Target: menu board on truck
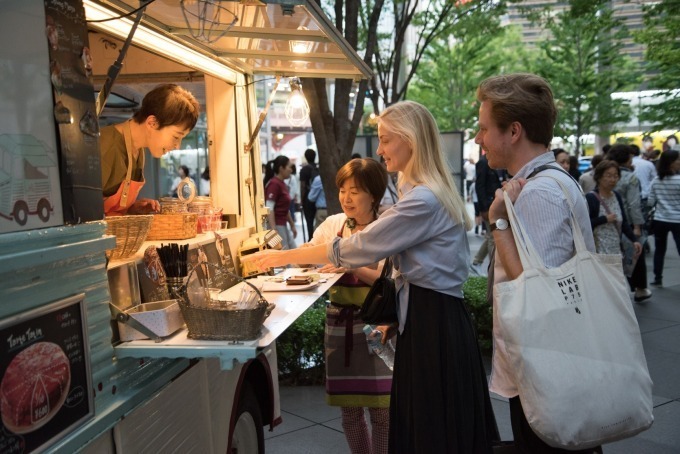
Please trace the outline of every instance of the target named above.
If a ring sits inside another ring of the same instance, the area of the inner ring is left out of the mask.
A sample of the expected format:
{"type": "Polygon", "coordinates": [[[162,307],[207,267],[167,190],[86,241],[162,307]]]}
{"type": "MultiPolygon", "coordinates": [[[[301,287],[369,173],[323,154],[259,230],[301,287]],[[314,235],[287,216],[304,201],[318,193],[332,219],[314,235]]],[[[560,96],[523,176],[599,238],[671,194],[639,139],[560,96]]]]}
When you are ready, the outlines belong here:
{"type": "Polygon", "coordinates": [[[87,326],[84,309],[84,294],[80,294],[1,321],[0,331],[0,452],[17,453],[32,452],[50,445],[93,416],[94,411],[86,331],[87,326]]]}
{"type": "Polygon", "coordinates": [[[84,7],[81,0],[44,0],[45,16],[45,26],[49,56],[50,79],[54,98],[54,119],[57,125],[57,133],[59,141],[60,169],[60,178],[64,220],[69,225],[103,218],[103,207],[99,137],[99,127],[96,114],[94,90],[91,80],[92,72],[92,59],[89,47],[84,7]]]}

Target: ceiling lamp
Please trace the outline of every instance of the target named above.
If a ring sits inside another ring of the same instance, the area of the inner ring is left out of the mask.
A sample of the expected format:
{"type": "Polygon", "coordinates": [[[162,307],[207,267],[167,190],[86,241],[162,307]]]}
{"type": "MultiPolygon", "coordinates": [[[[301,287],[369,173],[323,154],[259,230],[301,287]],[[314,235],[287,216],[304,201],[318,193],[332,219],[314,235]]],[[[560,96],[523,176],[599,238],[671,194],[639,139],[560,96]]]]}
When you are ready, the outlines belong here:
{"type": "MultiPolygon", "coordinates": [[[[311,51],[314,42],[309,41],[299,40],[291,40],[289,43],[291,52],[297,54],[309,54],[311,51]]],[[[297,30],[302,31],[306,31],[309,29],[303,26],[299,26],[297,30]]]]}
{"type": "Polygon", "coordinates": [[[238,20],[238,17],[222,5],[222,0],[180,0],[180,6],[190,33],[193,38],[208,43],[213,43],[225,35],[238,20]]]}
{"type": "Polygon", "coordinates": [[[299,78],[291,78],[289,82],[291,90],[291,94],[286,103],[285,110],[285,115],[291,125],[299,127],[305,125],[309,118],[310,110],[309,106],[302,92],[302,86],[299,78]]]}

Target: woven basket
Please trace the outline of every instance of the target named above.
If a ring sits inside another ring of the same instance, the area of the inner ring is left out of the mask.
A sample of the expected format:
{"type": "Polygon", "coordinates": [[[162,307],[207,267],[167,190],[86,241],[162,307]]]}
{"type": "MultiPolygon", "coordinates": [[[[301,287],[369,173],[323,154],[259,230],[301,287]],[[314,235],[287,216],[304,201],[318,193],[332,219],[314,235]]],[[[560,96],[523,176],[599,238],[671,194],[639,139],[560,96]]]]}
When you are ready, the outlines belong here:
{"type": "Polygon", "coordinates": [[[197,235],[197,215],[194,213],[175,213],[173,214],[158,214],[153,216],[153,221],[147,239],[150,240],[175,240],[192,238],[197,235]]]}
{"type": "Polygon", "coordinates": [[[188,330],[187,337],[192,339],[240,341],[256,339],[260,335],[260,331],[264,321],[276,305],[268,304],[265,300],[260,300],[258,308],[248,310],[228,309],[226,303],[223,308],[205,307],[199,307],[187,304],[183,297],[179,301],[180,308],[188,330]]]}
{"type": "Polygon", "coordinates": [[[151,225],[153,219],[153,215],[129,215],[125,216],[108,216],[104,219],[107,224],[106,234],[116,236],[116,247],[107,251],[107,257],[111,260],[125,259],[133,255],[139,250],[143,243],[147,238],[151,225]]]}
{"type": "MultiPolygon", "coordinates": [[[[265,320],[276,306],[267,302],[258,288],[239,277],[225,270],[221,270],[231,275],[255,290],[259,297],[258,304],[255,309],[233,309],[233,302],[212,302],[209,307],[203,307],[190,304],[187,294],[186,287],[198,265],[189,274],[184,285],[180,288],[173,292],[178,299],[180,308],[188,330],[187,337],[191,339],[240,341],[256,339],[260,334],[260,330],[265,320]]],[[[205,264],[214,267],[211,263],[202,262],[205,264]]]]}

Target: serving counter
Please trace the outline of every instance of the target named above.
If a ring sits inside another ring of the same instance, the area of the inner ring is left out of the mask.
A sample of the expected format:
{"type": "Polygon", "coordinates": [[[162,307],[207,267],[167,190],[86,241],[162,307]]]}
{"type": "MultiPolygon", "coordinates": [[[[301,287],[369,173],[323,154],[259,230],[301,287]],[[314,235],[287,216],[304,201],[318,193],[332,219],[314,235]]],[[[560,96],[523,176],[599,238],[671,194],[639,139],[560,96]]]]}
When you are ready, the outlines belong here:
{"type": "MultiPolygon", "coordinates": [[[[117,358],[219,358],[222,370],[232,370],[235,364],[242,364],[256,356],[260,350],[273,344],[279,335],[284,331],[340,278],[341,274],[326,273],[321,274],[298,268],[283,268],[277,275],[284,278],[295,275],[314,274],[319,276],[314,286],[282,286],[272,289],[284,291],[268,291],[264,286],[263,295],[268,302],[276,305],[265,321],[258,339],[243,341],[218,341],[189,339],[186,327],[158,342],[152,339],[136,340],[118,343],[113,347],[117,358]]],[[[216,239],[215,233],[207,232],[188,240],[154,241],[145,242],[138,252],[131,258],[110,262],[108,267],[111,282],[111,271],[123,267],[138,264],[143,260],[144,252],[149,246],[159,247],[170,242],[186,245],[191,249],[212,244],[216,239]]],[[[134,284],[111,284],[111,292],[114,297],[114,304],[130,307],[140,303],[140,296],[133,293],[140,291],[134,284]]],[[[250,229],[236,228],[219,231],[220,237],[227,240],[231,256],[236,263],[238,247],[242,241],[250,236],[250,229]]],[[[120,270],[123,276],[129,275],[126,271],[120,270]]],[[[126,281],[135,280],[132,276],[126,281]]],[[[254,277],[251,282],[259,280],[254,277]]]]}
{"type": "MultiPolygon", "coordinates": [[[[298,291],[263,291],[263,295],[268,302],[276,305],[274,309],[265,321],[261,331],[261,335],[256,339],[248,341],[216,341],[188,339],[186,327],[159,342],[152,340],[136,340],[121,343],[115,347],[116,355],[120,358],[201,358],[214,357],[219,358],[223,370],[229,370],[233,368],[235,362],[242,363],[257,356],[258,350],[273,344],[277,337],[286,329],[308,308],[326,292],[342,275],[338,274],[321,274],[318,285],[298,291]]],[[[305,274],[303,270],[298,268],[287,268],[278,275],[284,277],[305,274]]]]}

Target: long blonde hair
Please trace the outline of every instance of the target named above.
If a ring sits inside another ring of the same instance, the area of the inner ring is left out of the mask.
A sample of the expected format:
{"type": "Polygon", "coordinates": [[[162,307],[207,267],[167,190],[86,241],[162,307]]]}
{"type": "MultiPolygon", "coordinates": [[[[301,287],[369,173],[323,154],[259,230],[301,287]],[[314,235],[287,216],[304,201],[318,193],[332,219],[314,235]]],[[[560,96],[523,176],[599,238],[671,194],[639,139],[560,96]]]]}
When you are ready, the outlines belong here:
{"type": "Polygon", "coordinates": [[[379,118],[380,125],[395,134],[408,143],[412,151],[412,156],[405,168],[399,175],[399,181],[428,187],[445,208],[451,217],[456,223],[463,224],[466,230],[472,229],[472,222],[461,196],[455,185],[442,151],[440,140],[440,134],[435,120],[431,113],[421,104],[411,101],[404,101],[393,104],[383,111],[379,118]]]}

